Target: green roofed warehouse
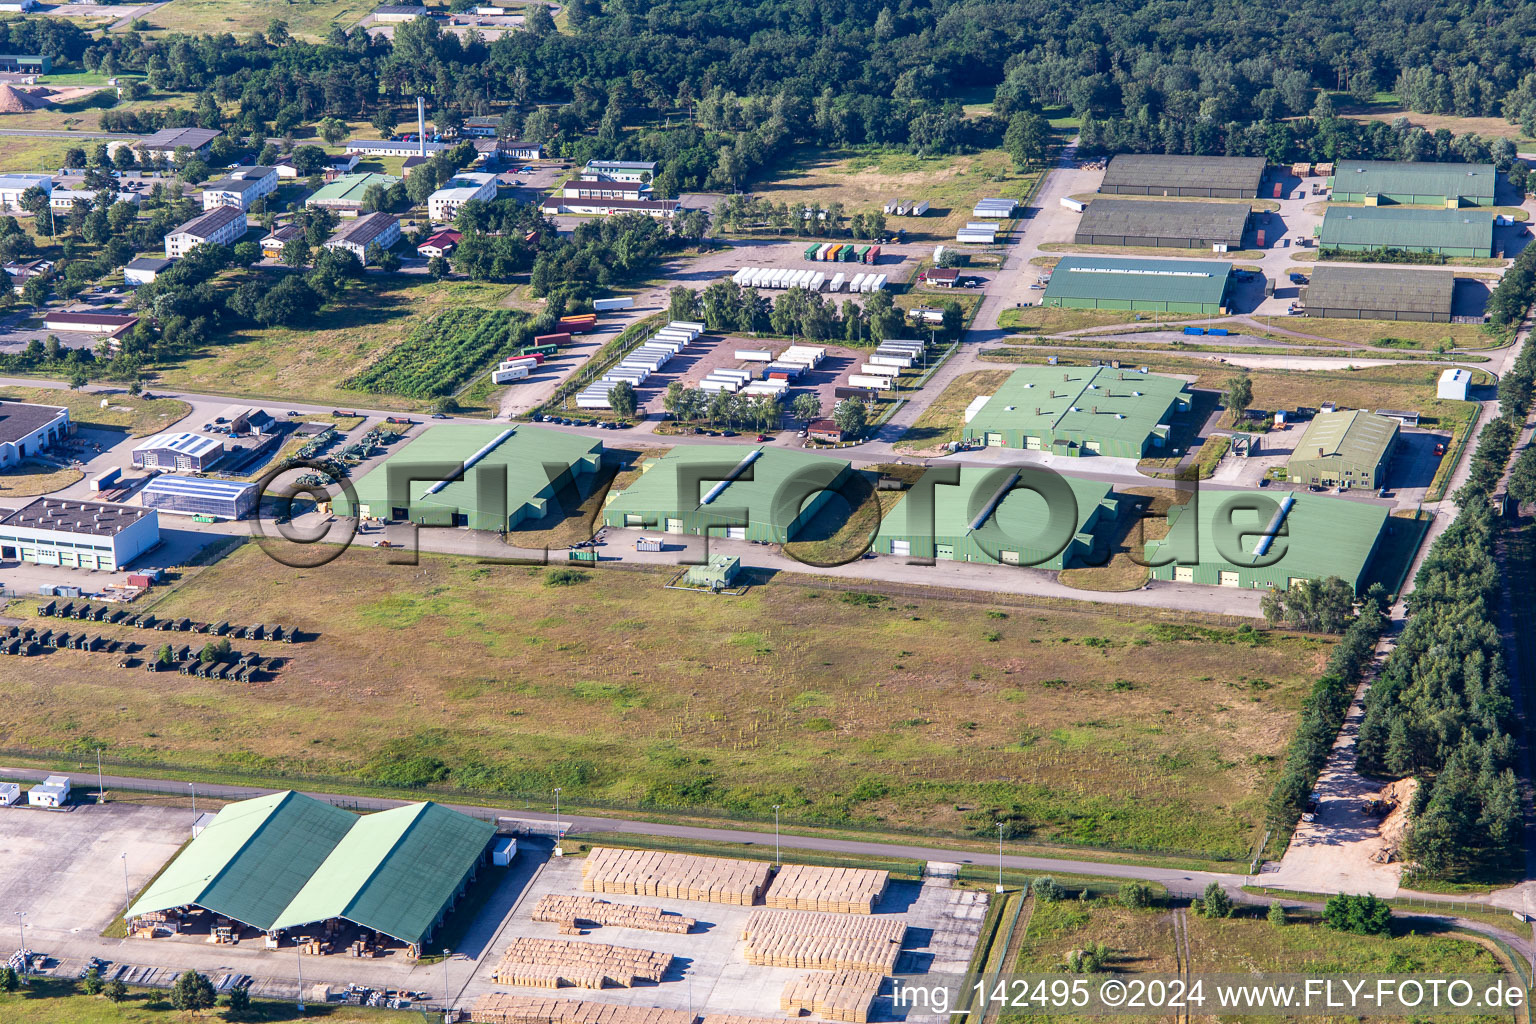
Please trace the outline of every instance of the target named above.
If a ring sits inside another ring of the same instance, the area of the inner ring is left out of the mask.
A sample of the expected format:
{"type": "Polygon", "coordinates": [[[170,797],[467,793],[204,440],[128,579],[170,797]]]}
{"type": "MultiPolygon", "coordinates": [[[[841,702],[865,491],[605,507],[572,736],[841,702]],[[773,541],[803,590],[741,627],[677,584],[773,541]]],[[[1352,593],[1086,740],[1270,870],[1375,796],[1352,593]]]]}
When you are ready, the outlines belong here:
{"type": "Polygon", "coordinates": [[[1493,254],[1493,215],[1492,211],[1377,207],[1352,207],[1332,206],[1327,209],[1319,233],[1320,248],[1347,251],[1368,251],[1388,248],[1411,252],[1487,258],[1493,254]]]}
{"type": "Polygon", "coordinates": [[[1256,197],[1264,175],[1266,163],[1263,157],[1227,157],[1150,154],[1120,154],[1111,159],[1099,189],[1100,193],[1115,194],[1251,199],[1256,197]]]}
{"type": "Polygon", "coordinates": [[[1496,172],[1493,165],[1443,162],[1405,162],[1370,160],[1345,160],[1338,163],[1332,181],[1331,201],[1362,203],[1369,205],[1403,204],[1451,207],[1495,205],[1496,172]]]}
{"type": "Polygon", "coordinates": [[[1062,476],[1026,467],[998,467],[960,466],[958,485],[919,483],[885,514],[873,545],[876,552],[899,556],[1059,569],[1094,563],[1094,552],[1105,550],[1098,535],[1116,522],[1119,508],[1108,483],[1062,476]]]}
{"type": "Polygon", "coordinates": [[[1287,476],[1292,481],[1308,485],[1377,489],[1385,485],[1387,467],[1400,430],[1398,420],[1360,410],[1348,410],[1316,415],[1308,424],[1287,463],[1287,476]]]}
{"type": "Polygon", "coordinates": [[[1216,491],[1202,489],[1195,505],[1174,505],[1168,512],[1168,536],[1147,543],[1144,551],[1154,579],[1235,587],[1287,589],[1300,581],[1338,576],[1359,592],[1388,517],[1388,508],[1370,503],[1298,493],[1267,494],[1255,491],[1216,491]]]}
{"type": "Polygon", "coordinates": [[[1231,281],[1231,266],[1224,262],[1183,259],[1160,260],[1069,256],[1061,259],[1052,272],[1041,305],[1085,309],[1174,312],[1216,315],[1225,313],[1231,281]]]}
{"type": "Polygon", "coordinates": [[[840,486],[851,470],[848,462],[783,449],[736,446],[681,446],[643,463],[640,477],[624,489],[611,491],[602,513],[607,526],[660,530],[671,534],[704,535],[772,543],[787,543],[833,496],[830,489],[840,486]]]}
{"type": "Polygon", "coordinates": [[[1177,378],[1112,367],[1032,366],[1014,371],[994,395],[973,404],[962,437],[990,446],[1047,451],[1062,455],[1078,456],[1088,453],[1125,458],[1141,458],[1166,443],[1173,414],[1189,409],[1191,396],[1185,383],[1177,378]]]}
{"type": "Polygon", "coordinates": [[[1104,198],[1092,201],[1080,218],[1075,237],[1076,244],[1186,248],[1224,247],[1235,250],[1241,248],[1250,213],[1248,205],[1240,203],[1166,201],[1104,198]]]}
{"type": "Polygon", "coordinates": [[[428,801],[361,816],[289,790],[227,805],[156,878],[127,911],[130,919],[167,912],[198,911],[270,934],[331,921],[346,922],[407,946],[417,956],[472,880],[496,830],[492,825],[428,801]]]}
{"type": "Polygon", "coordinates": [[[360,480],[356,486],[356,506],[343,494],[332,505],[336,514],[415,523],[426,526],[453,526],[500,532],[512,529],[525,521],[535,521],[560,508],[562,492],[585,493],[600,466],[604,446],[599,441],[534,426],[457,424],[430,428],[360,480]]]}
{"type": "Polygon", "coordinates": [[[1455,285],[1454,274],[1446,271],[1318,264],[1312,269],[1309,282],[1299,290],[1298,304],[1303,314],[1310,317],[1393,320],[1448,323],[1452,316],[1455,285]]]}

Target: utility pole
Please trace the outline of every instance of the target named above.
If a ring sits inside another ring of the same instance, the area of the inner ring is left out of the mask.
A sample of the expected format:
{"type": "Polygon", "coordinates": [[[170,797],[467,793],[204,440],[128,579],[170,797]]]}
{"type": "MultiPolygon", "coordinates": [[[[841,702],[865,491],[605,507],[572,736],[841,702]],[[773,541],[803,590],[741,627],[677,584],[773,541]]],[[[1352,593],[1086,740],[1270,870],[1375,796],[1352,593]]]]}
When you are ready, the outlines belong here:
{"type": "Polygon", "coordinates": [[[555,806],[555,816],[556,844],[554,852],[556,856],[562,856],[561,841],[563,837],[563,830],[561,825],[559,807],[559,800],[561,791],[561,787],[554,788],[555,806]]]}
{"type": "Polygon", "coordinates": [[[20,944],[19,951],[22,956],[22,968],[21,985],[26,986],[29,982],[29,975],[30,959],[26,954],[24,919],[27,913],[18,911],[14,913],[18,920],[18,926],[20,930],[20,944]]]}
{"type": "Polygon", "coordinates": [[[298,962],[298,972],[296,1009],[302,1015],[305,1011],[305,1006],[303,996],[302,965],[302,944],[297,942],[297,936],[295,945],[298,962]]]}
{"type": "Polygon", "coordinates": [[[780,805],[775,804],[773,808],[775,815],[775,864],[781,863],[780,850],[779,819],[780,805]]]}
{"type": "Polygon", "coordinates": [[[195,792],[195,783],[189,781],[189,787],[191,791],[193,822],[194,829],[196,828],[197,816],[195,792]]]}
{"type": "Polygon", "coordinates": [[[128,871],[127,852],[122,852],[121,857],[123,868],[125,891],[125,903],[124,918],[125,928],[128,926],[130,901],[130,889],[128,871]]]}
{"type": "Polygon", "coordinates": [[[451,1005],[451,990],[449,983],[448,965],[452,955],[451,949],[445,948],[443,952],[444,980],[445,987],[444,1004],[444,1018],[445,1024],[452,1024],[454,1017],[451,1005]]]}
{"type": "Polygon", "coordinates": [[[101,748],[99,746],[96,751],[98,764],[98,805],[104,802],[104,791],[102,783],[101,748]]]}
{"type": "Polygon", "coordinates": [[[1003,837],[1004,825],[1000,820],[997,824],[999,845],[998,880],[996,892],[1000,894],[1004,892],[1003,877],[1003,837]]]}

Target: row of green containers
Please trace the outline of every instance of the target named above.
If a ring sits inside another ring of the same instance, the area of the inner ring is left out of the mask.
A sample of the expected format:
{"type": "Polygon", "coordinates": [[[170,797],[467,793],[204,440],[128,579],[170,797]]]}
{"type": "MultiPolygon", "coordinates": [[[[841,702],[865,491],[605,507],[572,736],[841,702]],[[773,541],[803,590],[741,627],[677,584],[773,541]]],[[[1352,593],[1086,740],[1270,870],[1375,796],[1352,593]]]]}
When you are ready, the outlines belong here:
{"type": "Polygon", "coordinates": [[[880,254],[880,246],[876,245],[857,247],[850,244],[827,243],[810,245],[805,251],[804,258],[811,261],[826,262],[855,262],[863,264],[874,264],[880,254]]]}

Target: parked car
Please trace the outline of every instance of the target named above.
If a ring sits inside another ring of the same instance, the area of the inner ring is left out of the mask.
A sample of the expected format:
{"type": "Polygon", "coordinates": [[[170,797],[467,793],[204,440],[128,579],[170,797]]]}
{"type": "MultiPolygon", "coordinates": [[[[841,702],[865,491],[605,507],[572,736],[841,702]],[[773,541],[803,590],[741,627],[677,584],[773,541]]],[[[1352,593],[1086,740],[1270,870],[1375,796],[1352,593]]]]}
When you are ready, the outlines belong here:
{"type": "Polygon", "coordinates": [[[435,413],[431,415],[432,419],[442,420],[448,418],[447,414],[439,413],[435,413]]]}
{"type": "Polygon", "coordinates": [[[1445,443],[1436,443],[1434,447],[1434,454],[1437,456],[1444,456],[1446,449],[1445,443]]]}

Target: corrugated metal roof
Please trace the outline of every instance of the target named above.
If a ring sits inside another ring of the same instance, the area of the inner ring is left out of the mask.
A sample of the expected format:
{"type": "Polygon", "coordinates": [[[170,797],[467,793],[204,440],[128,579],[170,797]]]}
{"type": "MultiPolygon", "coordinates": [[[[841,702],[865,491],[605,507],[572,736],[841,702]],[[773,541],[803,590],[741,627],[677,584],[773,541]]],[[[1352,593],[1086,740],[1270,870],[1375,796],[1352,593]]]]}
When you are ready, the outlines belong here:
{"type": "Polygon", "coordinates": [[[1300,290],[1299,300],[1304,310],[1355,309],[1450,314],[1454,288],[1454,275],[1447,271],[1419,270],[1329,265],[1321,262],[1312,269],[1309,283],[1300,290]]]}
{"type": "Polygon", "coordinates": [[[1120,154],[1111,159],[1102,182],[1108,186],[1234,189],[1252,190],[1256,195],[1267,163],[1263,158],[1165,155],[1159,154],[1120,154]]]}
{"type": "Polygon", "coordinates": [[[1393,420],[1360,409],[1317,414],[1308,424],[1292,455],[1292,461],[1338,455],[1349,461],[1369,465],[1376,464],[1397,435],[1399,425],[1393,420]]]}
{"type": "Polygon", "coordinates": [[[296,894],[354,824],[354,814],[290,790],[227,805],[132,905],[129,917],[191,904],[261,929],[270,928],[296,894]]]}
{"type": "Polygon", "coordinates": [[[1044,294],[1044,298],[1139,300],[1202,303],[1219,303],[1226,291],[1232,266],[1224,262],[1183,259],[1165,260],[1068,256],[1062,258],[1054,269],[1044,294]]]}
{"type": "Polygon", "coordinates": [[[489,823],[427,801],[360,817],[278,918],[275,927],[286,928],[341,917],[406,943],[421,943],[452,898],[460,880],[468,873],[496,832],[489,823]]]}
{"type": "Polygon", "coordinates": [[[171,475],[162,475],[154,478],[146,485],[141,493],[158,493],[234,500],[257,486],[249,482],[171,475]]]}
{"type": "Polygon", "coordinates": [[[1243,203],[1098,198],[1092,201],[1082,215],[1077,230],[1078,237],[1089,234],[1190,238],[1240,244],[1250,207],[1243,203]]]}
{"type": "MultiPolygon", "coordinates": [[[[1010,538],[1015,544],[1038,540],[1037,548],[1051,538],[1060,539],[1081,532],[1089,517],[1112,490],[1108,482],[1083,479],[1026,467],[990,467],[961,465],[958,486],[941,485],[933,488],[933,522],[912,522],[908,511],[916,507],[905,497],[884,513],[877,539],[904,538],[919,536],[958,536],[969,533],[972,523],[985,509],[985,503],[993,497],[988,486],[995,480],[999,488],[1015,468],[1020,474],[1020,482],[992,512],[978,532],[990,538],[1010,538]],[[1075,501],[1075,509],[1065,503],[1049,504],[1040,492],[1028,489],[1030,483],[1047,489],[1046,479],[1054,477],[1065,481],[1075,501]]],[[[926,518],[921,512],[913,514],[926,518]]]]}
{"type": "Polygon", "coordinates": [[[246,212],[232,206],[217,206],[191,219],[173,230],[170,234],[187,234],[200,238],[210,238],[219,229],[237,220],[246,222],[246,212]]]}
{"type": "Polygon", "coordinates": [[[1491,252],[1493,243],[1493,212],[1485,210],[1462,210],[1383,207],[1350,207],[1332,206],[1326,211],[1319,237],[1321,247],[1344,245],[1367,245],[1375,247],[1436,247],[1474,248],[1485,254],[1491,252]]]}
{"type": "Polygon", "coordinates": [[[719,512],[722,523],[737,519],[725,510],[745,508],[750,524],[766,524],[776,530],[787,530],[801,512],[799,505],[790,506],[774,500],[790,475],[806,471],[823,474],[828,485],[849,466],[849,462],[801,452],[744,446],[718,446],[686,445],[674,448],[663,457],[646,461],[641,477],[622,491],[611,495],[604,512],[648,515],[690,513],[705,507],[701,499],[734,471],[754,452],[760,452],[749,467],[712,499],[708,509],[719,512]],[[683,492],[684,469],[690,466],[701,471],[706,465],[711,475],[697,485],[697,493],[683,492]]]}
{"type": "Polygon", "coordinates": [[[1091,438],[1116,438],[1139,445],[1163,421],[1163,417],[1187,385],[1178,378],[1109,367],[1033,366],[1016,370],[970,421],[967,428],[971,432],[1019,430],[1045,437],[1076,434],[1091,438]]]}
{"type": "Polygon", "coordinates": [[[1335,170],[1333,191],[1346,193],[1407,194],[1485,199],[1492,201],[1495,194],[1496,173],[1493,164],[1482,164],[1346,160],[1339,162],[1335,170]]]}
{"type": "Polygon", "coordinates": [[[380,173],[369,172],[343,175],[321,187],[306,200],[306,204],[329,202],[361,202],[363,194],[371,185],[378,184],[387,189],[399,181],[395,176],[380,173]]]}
{"type": "Polygon", "coordinates": [[[134,451],[168,450],[181,454],[201,456],[223,448],[223,441],[194,433],[182,432],[168,432],[151,436],[136,446],[134,451]]]}

